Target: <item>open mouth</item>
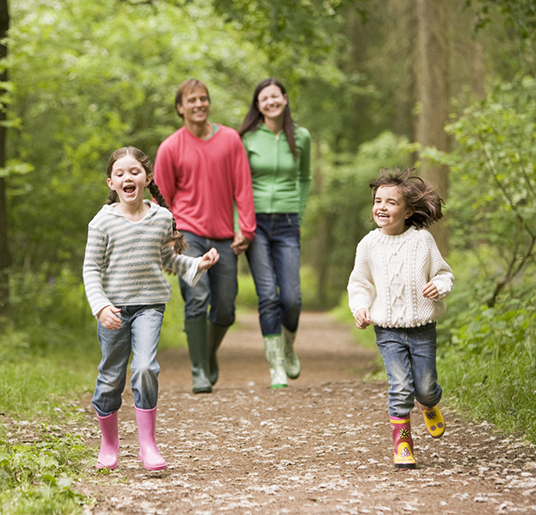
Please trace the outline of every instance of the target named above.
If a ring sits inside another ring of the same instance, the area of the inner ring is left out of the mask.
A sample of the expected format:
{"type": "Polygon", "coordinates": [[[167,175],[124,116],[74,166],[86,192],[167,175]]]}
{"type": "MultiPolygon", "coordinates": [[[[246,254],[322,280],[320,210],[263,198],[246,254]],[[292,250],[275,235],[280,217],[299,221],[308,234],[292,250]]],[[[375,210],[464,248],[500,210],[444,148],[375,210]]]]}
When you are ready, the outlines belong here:
{"type": "Polygon", "coordinates": [[[135,187],[134,185],[128,185],[123,188],[123,191],[128,194],[130,194],[134,192],[136,188],[135,187]]]}

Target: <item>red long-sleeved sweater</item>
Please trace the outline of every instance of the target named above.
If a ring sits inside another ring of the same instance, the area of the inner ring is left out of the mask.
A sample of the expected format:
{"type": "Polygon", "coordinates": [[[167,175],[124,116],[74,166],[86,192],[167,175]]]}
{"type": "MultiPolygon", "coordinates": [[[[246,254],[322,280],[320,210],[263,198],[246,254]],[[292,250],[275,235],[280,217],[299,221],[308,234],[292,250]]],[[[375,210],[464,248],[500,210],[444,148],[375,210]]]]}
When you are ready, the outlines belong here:
{"type": "Polygon", "coordinates": [[[199,236],[214,239],[228,239],[234,236],[234,201],[237,207],[239,218],[238,222],[244,236],[251,240],[254,238],[256,226],[251,177],[247,156],[238,133],[233,129],[220,125],[218,131],[208,140],[199,139],[183,127],[164,140],[158,149],[154,169],[154,179],[174,215],[178,229],[191,232],[199,236]]]}

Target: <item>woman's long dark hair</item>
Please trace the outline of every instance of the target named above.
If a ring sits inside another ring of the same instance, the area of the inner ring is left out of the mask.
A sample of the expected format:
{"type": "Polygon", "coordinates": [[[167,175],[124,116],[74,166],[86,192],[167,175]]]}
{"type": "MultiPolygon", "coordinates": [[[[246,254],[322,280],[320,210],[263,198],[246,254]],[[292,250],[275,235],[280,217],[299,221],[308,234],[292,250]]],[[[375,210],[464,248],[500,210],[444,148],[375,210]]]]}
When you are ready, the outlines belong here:
{"type": "MultiPolygon", "coordinates": [[[[249,110],[238,132],[241,137],[248,132],[254,132],[264,122],[264,117],[258,107],[258,97],[261,91],[268,86],[273,85],[277,86],[283,95],[286,95],[286,91],[283,85],[276,79],[270,78],[262,81],[255,88],[251,105],[249,110]]],[[[295,123],[291,116],[288,98],[287,99],[287,104],[284,109],[283,130],[292,153],[295,159],[297,157],[295,137],[295,123]]]]}

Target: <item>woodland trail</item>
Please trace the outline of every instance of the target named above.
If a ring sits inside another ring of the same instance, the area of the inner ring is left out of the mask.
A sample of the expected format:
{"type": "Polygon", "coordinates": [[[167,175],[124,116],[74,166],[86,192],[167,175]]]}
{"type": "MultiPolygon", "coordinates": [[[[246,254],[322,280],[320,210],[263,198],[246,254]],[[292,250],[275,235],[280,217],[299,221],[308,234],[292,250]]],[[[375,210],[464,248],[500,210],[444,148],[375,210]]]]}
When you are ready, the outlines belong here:
{"type": "MultiPolygon", "coordinates": [[[[363,377],[375,367],[375,352],[354,345],[350,329],[323,313],[303,313],[296,345],[302,364],[302,376],[283,390],[269,390],[269,375],[256,314],[240,315],[232,331],[227,335],[220,352],[220,380],[212,394],[192,395],[187,349],[175,349],[158,354],[162,369],[156,435],[161,453],[169,464],[167,471],[146,472],[137,457],[138,449],[132,394],[127,387],[119,417],[121,445],[119,468],[107,475],[90,472],[90,478],[74,488],[96,500],[84,509],[87,515],[136,514],[159,515],[264,514],[404,514],[415,512],[430,514],[469,514],[536,513],[536,458],[534,448],[521,438],[499,434],[488,424],[475,425],[458,417],[455,411],[443,405],[448,430],[442,439],[434,440],[426,432],[421,415],[413,410],[412,420],[417,470],[396,472],[392,464],[392,439],[387,416],[387,383],[363,382],[363,377]]],[[[84,435],[97,456],[100,434],[89,398],[83,402],[89,416],[84,435]]]]}

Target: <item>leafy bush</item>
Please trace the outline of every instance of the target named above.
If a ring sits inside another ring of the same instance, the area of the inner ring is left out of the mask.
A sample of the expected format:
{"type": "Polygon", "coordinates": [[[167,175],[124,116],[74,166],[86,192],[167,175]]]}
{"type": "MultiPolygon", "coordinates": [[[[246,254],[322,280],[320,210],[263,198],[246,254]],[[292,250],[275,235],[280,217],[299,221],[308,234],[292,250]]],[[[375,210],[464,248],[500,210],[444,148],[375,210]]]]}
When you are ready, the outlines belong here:
{"type": "Polygon", "coordinates": [[[68,434],[62,436],[51,434],[48,427],[44,425],[38,440],[30,444],[12,444],[6,441],[1,442],[0,457],[0,512],[11,515],[51,515],[59,513],[68,514],[81,512],[80,507],[86,501],[84,497],[70,489],[74,479],[81,475],[85,463],[94,452],[83,445],[81,438],[68,434]]]}
{"type": "Polygon", "coordinates": [[[451,169],[451,185],[448,209],[453,251],[449,259],[456,277],[454,290],[448,299],[448,311],[438,325],[440,334],[438,368],[443,386],[471,416],[493,422],[506,431],[521,430],[536,442],[536,424],[534,415],[536,367],[536,298],[535,294],[536,208],[536,78],[520,77],[512,82],[499,85],[487,98],[472,105],[446,128],[455,137],[457,145],[454,151],[447,155],[434,149],[424,149],[420,155],[449,165],[451,169]]]}

